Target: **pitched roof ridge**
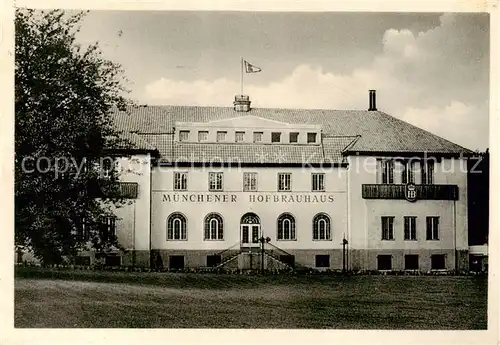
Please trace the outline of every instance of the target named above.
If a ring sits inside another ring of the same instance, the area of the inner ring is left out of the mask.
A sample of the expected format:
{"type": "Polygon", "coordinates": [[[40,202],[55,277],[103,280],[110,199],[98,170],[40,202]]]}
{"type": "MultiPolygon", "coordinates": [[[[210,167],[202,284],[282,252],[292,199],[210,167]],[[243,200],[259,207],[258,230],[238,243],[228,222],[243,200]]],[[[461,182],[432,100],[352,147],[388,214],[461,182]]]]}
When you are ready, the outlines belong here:
{"type": "Polygon", "coordinates": [[[473,151],[442,137],[429,131],[403,120],[391,115],[386,113],[382,111],[377,111],[379,114],[388,118],[404,124],[404,125],[409,126],[418,131],[423,132],[439,139],[444,141],[449,144],[453,145],[460,148],[465,151],[473,152],[473,151]]]}
{"type": "MultiPolygon", "coordinates": [[[[312,111],[340,112],[370,112],[365,109],[343,109],[321,108],[298,108],[294,107],[290,108],[284,107],[251,107],[250,111],[242,113],[242,114],[251,115],[252,110],[273,110],[312,111]]],[[[174,107],[181,108],[199,108],[230,109],[234,109],[234,107],[229,105],[228,106],[206,105],[187,105],[165,104],[157,104],[153,105],[131,105],[126,107],[137,108],[174,108],[174,107]]],[[[239,115],[244,116],[246,115],[239,115]]]]}

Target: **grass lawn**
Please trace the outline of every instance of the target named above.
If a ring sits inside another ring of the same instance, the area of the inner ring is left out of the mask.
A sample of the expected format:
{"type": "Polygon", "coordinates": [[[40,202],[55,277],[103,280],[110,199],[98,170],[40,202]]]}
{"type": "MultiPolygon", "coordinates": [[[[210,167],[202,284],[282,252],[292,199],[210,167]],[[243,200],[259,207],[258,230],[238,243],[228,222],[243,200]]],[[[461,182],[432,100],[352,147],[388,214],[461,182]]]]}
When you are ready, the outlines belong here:
{"type": "Polygon", "coordinates": [[[482,277],[428,276],[354,276],[350,277],[318,276],[250,276],[201,274],[99,272],[45,272],[41,274],[17,274],[15,282],[15,327],[106,327],[191,328],[278,328],[393,329],[487,329],[487,279],[482,277]]]}

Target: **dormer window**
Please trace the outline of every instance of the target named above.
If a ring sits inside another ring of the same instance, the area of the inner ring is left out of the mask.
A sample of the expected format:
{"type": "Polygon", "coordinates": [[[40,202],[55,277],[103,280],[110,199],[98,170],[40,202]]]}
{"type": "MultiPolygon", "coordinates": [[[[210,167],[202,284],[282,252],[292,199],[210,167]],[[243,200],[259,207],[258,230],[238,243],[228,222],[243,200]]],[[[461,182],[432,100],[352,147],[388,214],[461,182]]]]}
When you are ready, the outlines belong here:
{"type": "Polygon", "coordinates": [[[198,141],[200,142],[204,142],[208,141],[208,131],[199,131],[198,134],[198,141]]]}
{"type": "Polygon", "coordinates": [[[189,131],[183,130],[182,129],[179,133],[179,141],[188,141],[189,139],[189,131]]]}
{"type": "Polygon", "coordinates": [[[316,143],[317,139],[317,133],[307,133],[307,143],[316,143]]]}
{"type": "Polygon", "coordinates": [[[281,133],[279,132],[272,132],[271,135],[271,142],[274,143],[280,143],[281,141],[281,133]]]}
{"type": "Polygon", "coordinates": [[[262,142],[263,134],[263,132],[254,132],[253,135],[253,139],[254,143],[258,143],[262,142]]]}
{"type": "Polygon", "coordinates": [[[224,142],[226,141],[227,133],[226,131],[217,131],[217,138],[216,136],[217,142],[224,142]]]}
{"type": "Polygon", "coordinates": [[[244,142],[244,138],[245,132],[244,132],[239,131],[235,133],[235,141],[238,142],[244,142]]]}
{"type": "Polygon", "coordinates": [[[289,135],[289,142],[292,143],[298,143],[298,137],[299,133],[297,132],[291,132],[289,135]]]}

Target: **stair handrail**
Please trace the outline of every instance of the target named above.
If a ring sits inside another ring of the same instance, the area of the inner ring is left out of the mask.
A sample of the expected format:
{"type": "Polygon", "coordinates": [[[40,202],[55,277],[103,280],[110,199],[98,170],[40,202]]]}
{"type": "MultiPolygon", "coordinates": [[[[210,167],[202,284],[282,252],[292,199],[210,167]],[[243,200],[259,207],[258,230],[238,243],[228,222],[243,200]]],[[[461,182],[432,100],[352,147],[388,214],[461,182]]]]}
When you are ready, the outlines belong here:
{"type": "Polygon", "coordinates": [[[290,264],[283,261],[279,258],[267,252],[265,252],[265,255],[276,261],[277,261],[287,267],[293,270],[294,268],[290,264]]]}
{"type": "Polygon", "coordinates": [[[278,247],[271,243],[267,243],[267,245],[269,245],[278,250],[279,251],[280,251],[286,254],[286,255],[293,256],[293,255],[278,247]]]}
{"type": "Polygon", "coordinates": [[[226,252],[232,249],[241,243],[239,242],[237,242],[237,243],[228,248],[223,250],[220,252],[216,253],[216,255],[221,255],[226,252]]]}

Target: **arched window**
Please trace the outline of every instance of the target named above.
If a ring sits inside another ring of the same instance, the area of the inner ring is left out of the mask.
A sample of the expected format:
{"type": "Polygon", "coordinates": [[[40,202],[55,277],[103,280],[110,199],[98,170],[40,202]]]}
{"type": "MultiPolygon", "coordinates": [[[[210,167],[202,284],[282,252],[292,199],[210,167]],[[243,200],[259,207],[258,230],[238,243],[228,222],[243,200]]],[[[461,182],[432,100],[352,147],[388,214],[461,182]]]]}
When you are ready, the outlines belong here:
{"type": "Polygon", "coordinates": [[[316,215],[313,219],[313,240],[331,240],[330,222],[330,218],[326,214],[322,213],[316,215]]]}
{"type": "Polygon", "coordinates": [[[167,224],[167,240],[187,240],[187,222],[185,216],[180,213],[173,213],[168,217],[167,224]]]}
{"type": "Polygon", "coordinates": [[[258,216],[256,214],[252,213],[246,213],[246,214],[242,216],[240,223],[243,224],[260,224],[260,220],[258,216]]]}
{"type": "Polygon", "coordinates": [[[295,240],[295,220],[294,218],[291,214],[285,213],[278,217],[278,230],[277,239],[280,240],[295,240]]]}
{"type": "Polygon", "coordinates": [[[210,213],[205,217],[204,226],[204,240],[223,240],[223,221],[222,217],[218,214],[214,213],[210,213]]]}

